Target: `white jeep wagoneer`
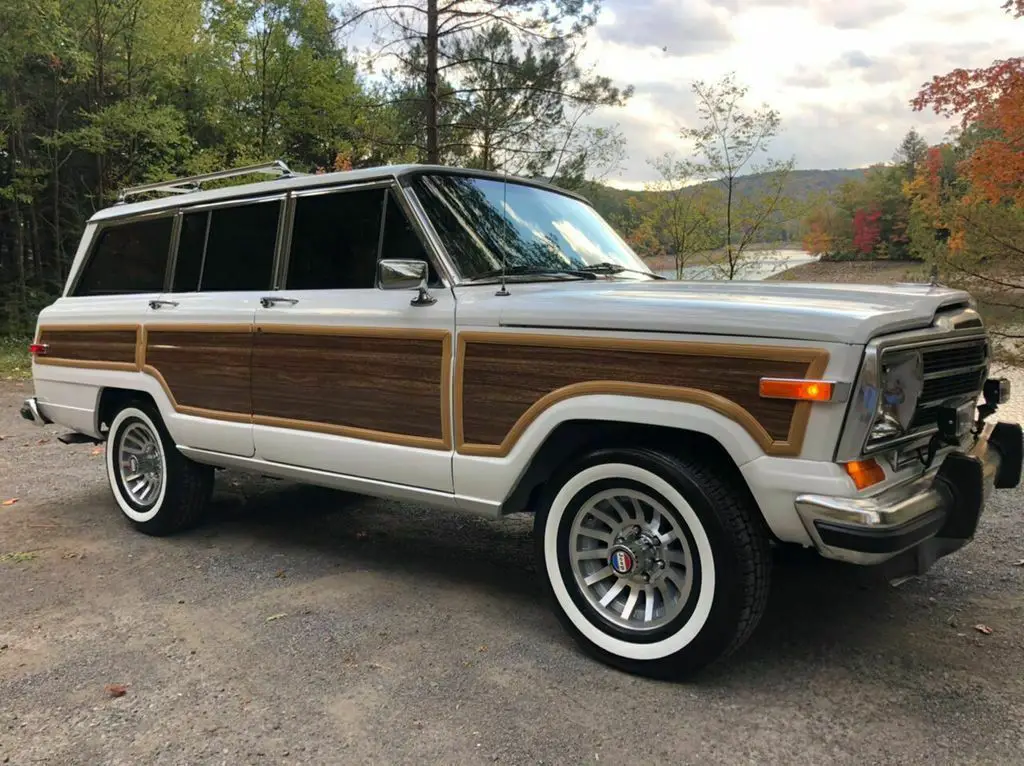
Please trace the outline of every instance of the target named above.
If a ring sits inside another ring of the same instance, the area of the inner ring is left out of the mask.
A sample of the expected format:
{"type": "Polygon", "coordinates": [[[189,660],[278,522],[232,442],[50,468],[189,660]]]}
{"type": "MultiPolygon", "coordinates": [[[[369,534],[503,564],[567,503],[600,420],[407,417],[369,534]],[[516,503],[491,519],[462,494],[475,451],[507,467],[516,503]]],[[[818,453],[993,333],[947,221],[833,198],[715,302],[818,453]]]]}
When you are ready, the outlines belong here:
{"type": "Polygon", "coordinates": [[[218,466],[493,517],[533,511],[540,572],[564,627],[589,653],[622,669],[675,678],[727,655],[749,637],[766,605],[773,545],[802,545],[834,560],[887,567],[893,576],[918,573],[971,539],[990,489],[1017,486],[1023,461],[1021,427],[990,419],[1010,391],[1005,381],[988,377],[990,349],[985,329],[967,294],[932,284],[894,286],[668,281],[651,272],[583,198],[530,181],[442,167],[402,166],[303,176],[277,163],[126,190],[125,197],[154,196],[100,210],[87,225],[62,297],[41,312],[32,351],[35,394],[22,409],[26,419],[65,426],[83,438],[106,441],[106,470],[116,503],[129,522],[145,534],[165,535],[200,522],[218,466]],[[275,173],[269,181],[202,190],[206,182],[251,173],[275,173]]]}

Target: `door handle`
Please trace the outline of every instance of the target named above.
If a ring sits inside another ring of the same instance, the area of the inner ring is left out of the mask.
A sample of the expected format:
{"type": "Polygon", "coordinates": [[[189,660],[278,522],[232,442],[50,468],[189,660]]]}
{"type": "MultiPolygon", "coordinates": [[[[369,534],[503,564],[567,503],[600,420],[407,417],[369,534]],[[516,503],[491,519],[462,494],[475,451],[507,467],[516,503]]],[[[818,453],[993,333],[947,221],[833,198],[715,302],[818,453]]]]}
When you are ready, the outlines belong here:
{"type": "Polygon", "coordinates": [[[175,301],[154,299],[149,301],[149,307],[155,310],[160,308],[163,306],[176,307],[179,303],[175,301]]]}
{"type": "Polygon", "coordinates": [[[280,296],[265,296],[260,299],[261,306],[265,308],[269,308],[278,303],[286,303],[290,305],[295,305],[298,301],[298,299],[289,298],[280,296]]]}

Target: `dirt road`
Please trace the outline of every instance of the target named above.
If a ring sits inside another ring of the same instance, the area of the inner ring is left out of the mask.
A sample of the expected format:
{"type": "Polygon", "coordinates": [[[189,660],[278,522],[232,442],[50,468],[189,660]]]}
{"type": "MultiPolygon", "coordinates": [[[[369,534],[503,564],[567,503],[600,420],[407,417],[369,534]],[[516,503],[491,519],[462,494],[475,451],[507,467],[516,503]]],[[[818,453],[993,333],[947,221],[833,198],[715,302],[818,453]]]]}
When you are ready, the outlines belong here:
{"type": "Polygon", "coordinates": [[[0,499],[18,502],[0,506],[0,764],[425,764],[726,763],[849,764],[1021,763],[1024,744],[1024,542],[1021,491],[998,493],[974,544],[899,589],[861,583],[852,571],[825,566],[777,568],[768,615],[748,646],[727,665],[693,684],[660,684],[613,672],[583,657],[564,635],[539,595],[527,518],[491,523],[394,503],[359,499],[221,472],[213,516],[200,530],[170,539],[151,539],[130,530],[116,512],[94,447],[60,445],[53,427],[41,431],[20,420],[16,408],[32,384],[0,383],[0,499]],[[115,699],[104,691],[107,684],[126,684],[125,695],[115,699]]]}

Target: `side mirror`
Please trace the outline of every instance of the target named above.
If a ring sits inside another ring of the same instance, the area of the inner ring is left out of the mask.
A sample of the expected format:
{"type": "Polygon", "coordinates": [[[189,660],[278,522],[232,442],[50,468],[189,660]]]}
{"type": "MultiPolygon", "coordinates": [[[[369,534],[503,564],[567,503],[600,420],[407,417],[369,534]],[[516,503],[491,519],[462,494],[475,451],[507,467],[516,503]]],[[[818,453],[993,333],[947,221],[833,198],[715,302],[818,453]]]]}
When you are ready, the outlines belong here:
{"type": "Polygon", "coordinates": [[[388,290],[417,290],[419,295],[411,301],[411,305],[430,305],[436,302],[435,298],[430,295],[427,290],[429,268],[426,261],[406,259],[384,259],[378,263],[378,281],[381,289],[388,290]]]}

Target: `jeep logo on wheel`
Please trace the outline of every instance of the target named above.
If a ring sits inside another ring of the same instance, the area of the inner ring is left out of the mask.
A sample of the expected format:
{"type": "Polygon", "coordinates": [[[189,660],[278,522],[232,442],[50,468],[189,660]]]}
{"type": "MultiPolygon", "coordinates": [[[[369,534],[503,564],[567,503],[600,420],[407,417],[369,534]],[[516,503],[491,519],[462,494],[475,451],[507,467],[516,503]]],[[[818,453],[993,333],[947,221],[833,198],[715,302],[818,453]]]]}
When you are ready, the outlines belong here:
{"type": "Polygon", "coordinates": [[[629,551],[622,549],[616,549],[613,553],[610,559],[610,565],[615,572],[620,575],[628,575],[632,570],[634,566],[634,560],[632,555],[629,551]]]}

